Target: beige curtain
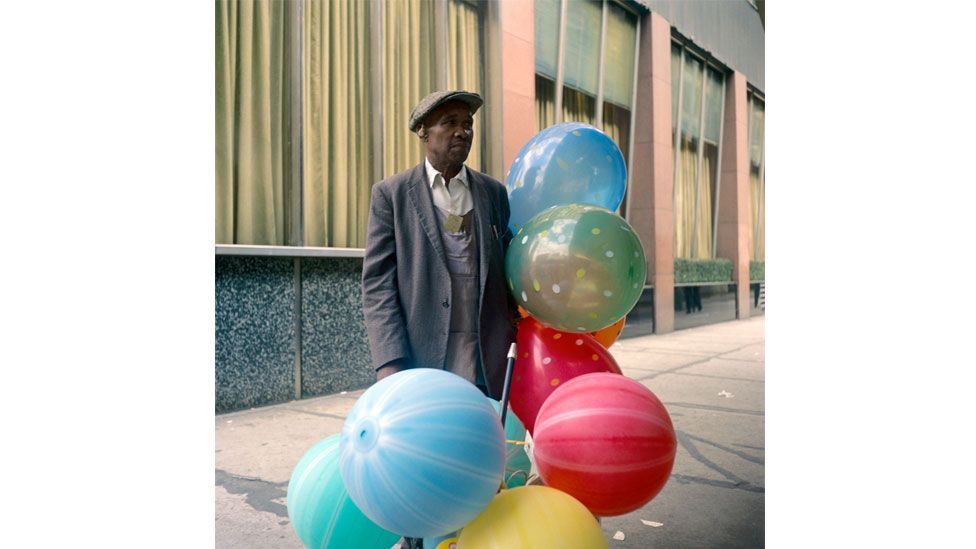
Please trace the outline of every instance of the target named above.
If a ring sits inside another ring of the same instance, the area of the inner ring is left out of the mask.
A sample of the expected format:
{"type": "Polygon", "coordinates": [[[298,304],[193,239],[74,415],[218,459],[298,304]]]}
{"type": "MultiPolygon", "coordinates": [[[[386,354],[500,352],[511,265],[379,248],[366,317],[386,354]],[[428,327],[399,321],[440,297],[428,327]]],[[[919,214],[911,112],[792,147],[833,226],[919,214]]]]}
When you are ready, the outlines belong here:
{"type": "Polygon", "coordinates": [[[764,140],[764,105],[750,94],[749,101],[750,114],[749,119],[750,167],[750,208],[749,247],[752,259],[758,261],[764,261],[764,178],[761,170],[764,140]]]}
{"type": "Polygon", "coordinates": [[[758,261],[764,261],[764,237],[763,224],[760,219],[760,214],[761,180],[759,176],[758,170],[750,170],[750,219],[749,242],[750,250],[752,259],[758,261]]]}
{"type": "MultiPolygon", "coordinates": [[[[621,126],[622,120],[617,120],[616,111],[613,106],[607,103],[604,103],[603,123],[601,129],[617,143],[618,147],[622,147],[622,130],[621,126]]],[[[622,148],[622,152],[626,155],[626,153],[622,148]]]]}
{"type": "Polygon", "coordinates": [[[625,162],[628,160],[628,154],[630,126],[630,111],[609,103],[605,102],[604,107],[602,130],[613,139],[620,149],[623,155],[625,162]]]}
{"type": "Polygon", "coordinates": [[[538,132],[555,124],[555,87],[553,82],[536,74],[535,82],[536,130],[538,132]]]}
{"type": "MultiPolygon", "coordinates": [[[[460,89],[479,93],[483,98],[487,97],[482,78],[482,57],[480,33],[481,26],[479,8],[462,0],[449,0],[448,7],[448,89],[460,89]]],[[[476,170],[483,171],[482,150],[484,139],[483,108],[474,115],[474,139],[466,165],[476,170]]]]}
{"type": "Polygon", "coordinates": [[[371,185],[376,177],[372,174],[369,62],[368,17],[369,3],[356,0],[304,0],[304,72],[303,85],[304,123],[304,184],[303,188],[304,242],[306,246],[364,247],[371,185]]]}
{"type": "Polygon", "coordinates": [[[290,175],[288,89],[287,66],[287,5],[283,2],[240,0],[217,0],[216,5],[216,83],[215,143],[216,147],[216,242],[222,244],[246,244],[281,245],[286,243],[286,220],[285,188],[290,175]]]}
{"type": "Polygon", "coordinates": [[[761,191],[759,203],[760,203],[759,212],[757,218],[758,227],[757,234],[756,260],[761,261],[765,261],[765,186],[764,173],[761,176],[761,191]]]}
{"type": "Polygon", "coordinates": [[[709,155],[705,153],[702,163],[702,179],[701,183],[698,213],[695,223],[697,229],[696,240],[694,246],[696,259],[710,259],[712,255],[712,231],[713,211],[712,207],[713,161],[709,155]]]}
{"type": "Polygon", "coordinates": [[[570,88],[564,87],[562,100],[563,122],[580,122],[592,125],[595,123],[595,98],[584,93],[570,88]]]}
{"type": "Polygon", "coordinates": [[[436,84],[434,66],[433,2],[418,0],[383,0],[384,60],[383,120],[384,132],[384,178],[417,165],[424,159],[424,150],[418,137],[409,131],[409,114],[420,99],[434,90],[436,84]]]}
{"type": "Polygon", "coordinates": [[[682,136],[678,167],[674,191],[675,205],[675,225],[674,248],[675,257],[679,258],[690,259],[694,258],[693,251],[693,234],[695,222],[695,202],[697,191],[697,179],[698,163],[697,148],[694,142],[682,136]]]}

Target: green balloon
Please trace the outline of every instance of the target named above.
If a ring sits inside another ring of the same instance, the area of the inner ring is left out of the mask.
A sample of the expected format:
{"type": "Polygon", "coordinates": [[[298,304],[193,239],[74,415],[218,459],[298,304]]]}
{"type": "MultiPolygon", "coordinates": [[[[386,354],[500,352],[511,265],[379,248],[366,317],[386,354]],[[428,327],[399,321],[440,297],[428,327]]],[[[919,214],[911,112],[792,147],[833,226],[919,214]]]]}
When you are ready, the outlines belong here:
{"type": "Polygon", "coordinates": [[[506,274],[508,286],[518,304],[539,321],[560,331],[579,333],[597,331],[617,322],[633,308],[641,295],[646,277],[645,255],[639,239],[630,225],[621,217],[601,207],[583,204],[571,204],[551,207],[539,213],[522,226],[513,239],[506,256],[506,274]]]}
{"type": "Polygon", "coordinates": [[[319,442],[305,453],[294,469],[287,488],[287,510],[294,530],[305,546],[324,549],[335,549],[353,547],[367,549],[389,549],[400,536],[382,529],[363,514],[348,495],[339,472],[339,434],[335,434],[319,442]]]}

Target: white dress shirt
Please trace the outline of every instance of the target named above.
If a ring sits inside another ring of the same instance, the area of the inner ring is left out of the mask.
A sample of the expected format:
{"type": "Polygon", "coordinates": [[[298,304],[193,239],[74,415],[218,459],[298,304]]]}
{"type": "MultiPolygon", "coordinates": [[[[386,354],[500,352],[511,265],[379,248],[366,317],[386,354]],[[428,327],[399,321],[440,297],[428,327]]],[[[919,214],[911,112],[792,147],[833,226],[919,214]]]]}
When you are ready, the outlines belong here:
{"type": "Polygon", "coordinates": [[[462,165],[461,169],[457,175],[450,180],[449,185],[445,185],[443,175],[434,168],[429,160],[425,158],[426,171],[431,189],[434,205],[447,213],[459,216],[463,216],[473,209],[473,202],[468,180],[467,166],[462,165]]]}

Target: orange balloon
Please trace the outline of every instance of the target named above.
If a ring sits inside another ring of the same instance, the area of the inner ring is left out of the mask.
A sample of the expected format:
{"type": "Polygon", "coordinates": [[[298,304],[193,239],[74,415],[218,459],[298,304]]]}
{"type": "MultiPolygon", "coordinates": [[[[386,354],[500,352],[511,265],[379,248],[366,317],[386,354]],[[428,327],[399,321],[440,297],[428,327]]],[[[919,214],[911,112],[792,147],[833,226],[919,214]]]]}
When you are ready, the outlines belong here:
{"type": "Polygon", "coordinates": [[[609,349],[618,338],[624,327],[626,316],[615,323],[601,330],[588,333],[592,336],[602,345],[606,348],[609,349]]]}

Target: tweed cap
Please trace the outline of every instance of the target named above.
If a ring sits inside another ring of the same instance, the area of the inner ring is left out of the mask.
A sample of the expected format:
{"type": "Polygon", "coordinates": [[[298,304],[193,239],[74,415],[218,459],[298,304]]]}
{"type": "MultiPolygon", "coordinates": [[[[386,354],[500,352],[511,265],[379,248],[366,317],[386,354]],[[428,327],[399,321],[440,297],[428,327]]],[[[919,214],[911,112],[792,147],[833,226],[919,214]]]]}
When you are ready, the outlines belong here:
{"type": "Polygon", "coordinates": [[[411,113],[409,120],[409,128],[411,132],[416,132],[428,115],[439,106],[448,101],[457,100],[466,103],[470,108],[473,115],[483,104],[483,99],[479,94],[460,90],[453,90],[451,91],[437,91],[430,94],[425,97],[416,105],[411,113]]]}

